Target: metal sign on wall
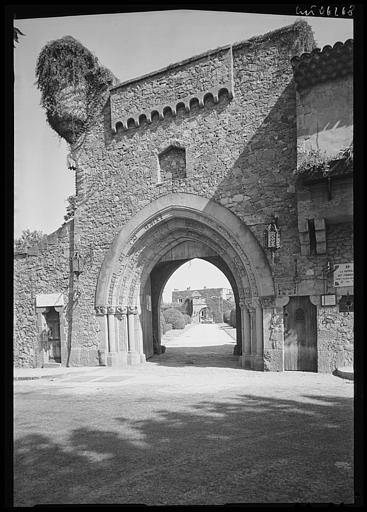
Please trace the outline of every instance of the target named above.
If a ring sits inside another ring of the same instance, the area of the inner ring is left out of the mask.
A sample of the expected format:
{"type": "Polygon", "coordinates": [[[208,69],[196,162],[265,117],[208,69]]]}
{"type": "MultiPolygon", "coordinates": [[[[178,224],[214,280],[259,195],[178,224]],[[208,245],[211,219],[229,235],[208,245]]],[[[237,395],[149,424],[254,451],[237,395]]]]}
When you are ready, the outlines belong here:
{"type": "Polygon", "coordinates": [[[334,270],[334,287],[340,287],[353,286],[354,272],[353,263],[347,263],[345,264],[341,264],[335,265],[334,270]]]}

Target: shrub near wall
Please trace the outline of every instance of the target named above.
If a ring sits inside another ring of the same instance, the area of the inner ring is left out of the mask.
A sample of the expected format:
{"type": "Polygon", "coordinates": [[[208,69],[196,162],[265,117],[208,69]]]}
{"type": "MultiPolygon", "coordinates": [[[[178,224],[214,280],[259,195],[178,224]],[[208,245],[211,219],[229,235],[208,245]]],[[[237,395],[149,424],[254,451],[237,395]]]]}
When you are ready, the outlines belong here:
{"type": "Polygon", "coordinates": [[[223,321],[228,324],[230,324],[230,316],[231,312],[232,311],[228,310],[224,312],[223,317],[223,321]]]}
{"type": "Polygon", "coordinates": [[[165,318],[166,323],[172,324],[172,328],[175,329],[183,329],[185,326],[185,319],[182,313],[178,310],[173,308],[169,308],[163,312],[164,320],[165,318]]]}
{"type": "Polygon", "coordinates": [[[163,314],[162,315],[162,311],[160,314],[160,320],[161,334],[163,335],[167,332],[168,328],[163,314]]]}
{"type": "Polygon", "coordinates": [[[236,309],[231,309],[233,310],[228,310],[224,312],[223,316],[224,320],[224,322],[235,328],[236,326],[236,309]]]}

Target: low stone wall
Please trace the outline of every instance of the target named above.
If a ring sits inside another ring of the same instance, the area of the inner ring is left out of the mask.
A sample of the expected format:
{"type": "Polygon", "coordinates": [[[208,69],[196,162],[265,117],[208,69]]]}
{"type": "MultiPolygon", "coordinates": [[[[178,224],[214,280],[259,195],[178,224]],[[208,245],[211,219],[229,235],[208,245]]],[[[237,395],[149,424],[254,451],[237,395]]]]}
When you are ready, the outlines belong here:
{"type": "MultiPolygon", "coordinates": [[[[36,294],[44,294],[63,293],[66,306],[69,299],[71,273],[70,272],[70,256],[73,245],[73,221],[70,221],[55,232],[48,236],[46,240],[35,246],[28,249],[27,253],[15,256],[14,267],[14,310],[15,314],[14,323],[14,366],[19,367],[35,367],[42,366],[40,333],[37,323],[37,317],[35,308],[36,294]]],[[[64,310],[64,322],[67,330],[70,311],[67,306],[64,310]]]]}

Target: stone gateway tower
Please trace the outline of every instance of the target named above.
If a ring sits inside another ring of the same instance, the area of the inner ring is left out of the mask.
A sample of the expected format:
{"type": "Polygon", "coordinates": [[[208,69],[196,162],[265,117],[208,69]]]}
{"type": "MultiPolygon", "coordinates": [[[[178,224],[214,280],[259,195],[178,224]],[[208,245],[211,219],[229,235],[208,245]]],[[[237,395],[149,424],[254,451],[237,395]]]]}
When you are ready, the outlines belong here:
{"type": "MultiPolygon", "coordinates": [[[[231,282],[236,306],[237,344],[235,351],[243,368],[258,370],[333,371],[338,364],[352,364],[353,345],[352,220],[352,67],[352,40],[317,51],[309,25],[299,22],[280,30],[202,54],[125,83],[117,83],[110,73],[93,102],[93,117],[79,119],[73,133],[73,117],[55,110],[50,118],[66,134],[71,145],[69,164],[76,176],[76,209],[73,218],[40,244],[15,255],[15,365],[20,366],[72,365],[104,365],[123,366],[142,363],[159,350],[161,335],[159,317],[161,294],[168,279],[183,262],[199,257],[216,265],[231,282]]],[[[88,102],[88,84],[79,86],[88,102]]]]}

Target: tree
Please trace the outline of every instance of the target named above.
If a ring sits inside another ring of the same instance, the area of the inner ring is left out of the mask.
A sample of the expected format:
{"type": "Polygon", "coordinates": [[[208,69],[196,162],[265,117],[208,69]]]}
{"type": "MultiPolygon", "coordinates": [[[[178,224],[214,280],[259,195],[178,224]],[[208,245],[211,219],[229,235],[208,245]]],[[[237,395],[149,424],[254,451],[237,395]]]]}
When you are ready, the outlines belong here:
{"type": "Polygon", "coordinates": [[[41,231],[25,229],[21,233],[20,237],[14,240],[14,251],[23,251],[32,246],[36,245],[43,240],[48,236],[41,231]]]}
{"type": "Polygon", "coordinates": [[[17,43],[19,42],[18,37],[20,35],[24,36],[25,34],[22,33],[19,28],[13,27],[13,45],[15,48],[15,43],[17,43]]]}
{"type": "Polygon", "coordinates": [[[185,326],[185,320],[183,315],[178,309],[172,308],[170,308],[164,311],[163,310],[163,315],[166,322],[167,323],[171,324],[173,329],[183,329],[185,326]]]}

